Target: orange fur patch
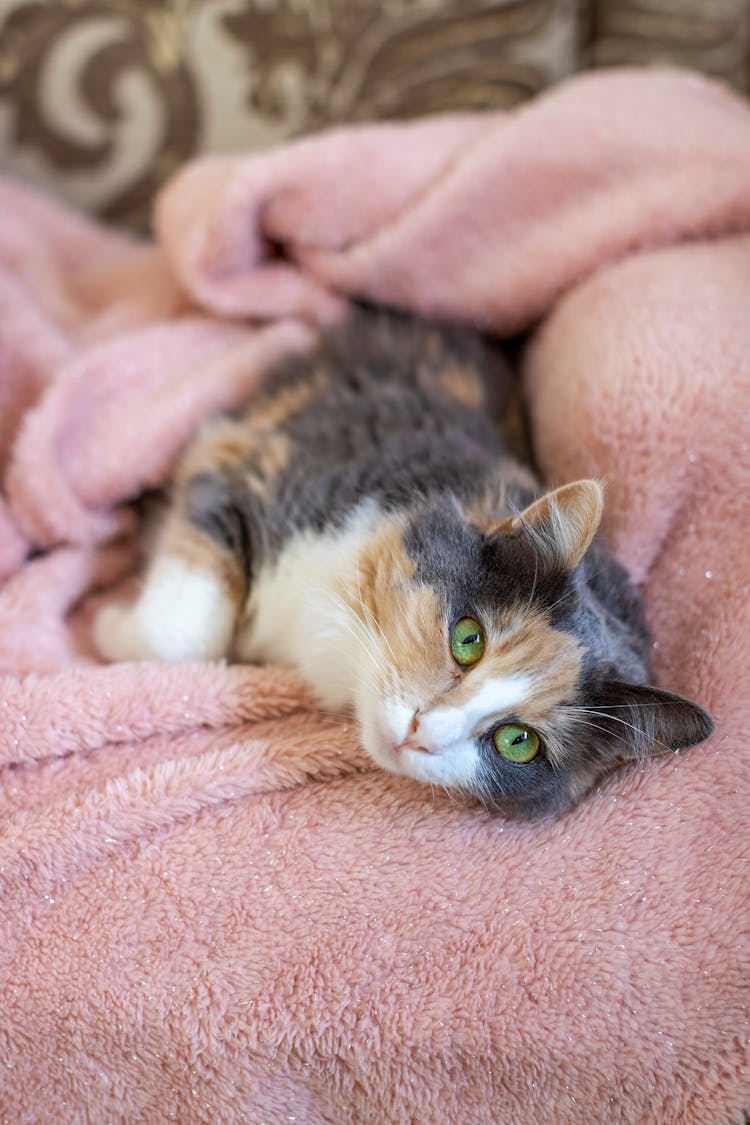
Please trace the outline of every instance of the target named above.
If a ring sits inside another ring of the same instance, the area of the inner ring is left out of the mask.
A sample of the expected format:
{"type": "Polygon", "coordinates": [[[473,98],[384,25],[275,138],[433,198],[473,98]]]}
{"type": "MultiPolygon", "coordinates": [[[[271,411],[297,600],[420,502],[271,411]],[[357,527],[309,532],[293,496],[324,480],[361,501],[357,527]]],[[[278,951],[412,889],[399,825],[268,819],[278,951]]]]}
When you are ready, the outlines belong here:
{"type": "Polygon", "coordinates": [[[282,427],[294,416],[307,407],[310,403],[331,380],[324,370],[316,370],[298,382],[275,393],[269,390],[250,403],[243,422],[249,434],[254,434],[282,427]]]}
{"type": "Polygon", "coordinates": [[[404,520],[397,516],[384,520],[382,526],[363,549],[355,576],[349,578],[344,595],[360,607],[358,611],[364,624],[378,632],[377,622],[387,640],[383,645],[386,662],[383,670],[391,685],[408,683],[418,692],[431,694],[443,690],[452,679],[453,671],[449,666],[426,659],[425,653],[441,652],[446,625],[439,596],[435,590],[416,581],[414,564],[406,549],[403,538],[404,520]]]}
{"type": "Polygon", "coordinates": [[[263,493],[270,482],[287,467],[291,457],[291,444],[286,436],[270,424],[266,427],[254,426],[245,421],[223,420],[214,424],[189,450],[180,467],[179,479],[185,481],[202,474],[212,475],[225,470],[240,471],[244,473],[247,486],[257,493],[263,493]]]}
{"type": "Polygon", "coordinates": [[[456,401],[472,409],[477,409],[483,406],[486,400],[485,388],[477,372],[470,366],[451,362],[445,363],[441,355],[437,341],[434,358],[428,353],[427,361],[420,366],[417,372],[417,379],[425,386],[436,387],[456,401]]]}
{"type": "Polygon", "coordinates": [[[178,479],[183,481],[199,475],[213,475],[220,470],[237,466],[246,455],[247,437],[243,423],[223,419],[213,423],[200,434],[188,449],[179,467],[178,479]]]}
{"type": "Polygon", "coordinates": [[[276,393],[271,390],[262,393],[252,401],[242,419],[221,419],[214,422],[190,446],[179,468],[178,478],[184,480],[197,475],[214,473],[223,469],[245,469],[248,473],[248,485],[256,488],[261,487],[285,469],[291,457],[291,444],[282,431],[292,417],[305,409],[327,383],[329,377],[322,371],[316,371],[307,378],[276,393]]]}
{"type": "Polygon", "coordinates": [[[485,391],[481,380],[475,371],[470,367],[456,366],[448,366],[442,368],[436,375],[435,380],[438,386],[447,394],[458,402],[472,409],[479,409],[485,403],[485,391]]]}

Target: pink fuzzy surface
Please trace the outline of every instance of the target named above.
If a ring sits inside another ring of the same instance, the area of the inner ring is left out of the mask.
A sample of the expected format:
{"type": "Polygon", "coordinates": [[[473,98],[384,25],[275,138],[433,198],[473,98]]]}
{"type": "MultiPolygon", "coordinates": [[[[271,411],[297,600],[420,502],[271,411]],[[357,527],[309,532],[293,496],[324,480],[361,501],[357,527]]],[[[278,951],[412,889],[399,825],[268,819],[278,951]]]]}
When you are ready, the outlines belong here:
{"type": "Polygon", "coordinates": [[[716,85],[680,72],[612,72],[575,79],[519,111],[336,130],[257,157],[202,160],[179,174],[157,202],[155,244],[133,244],[8,181],[0,183],[0,801],[0,1111],[8,1122],[519,1122],[741,1122],[750,1105],[750,911],[746,886],[750,838],[750,108],[716,85]],[[613,777],[581,806],[559,820],[521,825],[456,805],[370,767],[347,720],[319,715],[291,672],[220,665],[99,665],[88,637],[91,613],[134,568],[132,498],[163,481],[185,440],[206,414],[244,399],[276,356],[311,346],[317,326],[339,315],[349,294],[472,320],[500,333],[532,328],[523,367],[539,461],[551,482],[597,474],[607,481],[606,536],[643,588],[653,630],[658,681],[705,703],[720,725],[707,745],[613,777]]]}

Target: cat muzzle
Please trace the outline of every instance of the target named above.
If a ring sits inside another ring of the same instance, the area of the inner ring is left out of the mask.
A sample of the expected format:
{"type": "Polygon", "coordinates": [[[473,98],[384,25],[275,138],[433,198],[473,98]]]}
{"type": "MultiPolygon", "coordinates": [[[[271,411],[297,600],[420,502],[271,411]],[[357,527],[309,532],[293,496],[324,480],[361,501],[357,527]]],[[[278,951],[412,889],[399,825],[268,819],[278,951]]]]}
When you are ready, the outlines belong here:
{"type": "Polygon", "coordinates": [[[411,734],[399,744],[393,744],[393,749],[397,754],[406,749],[408,749],[431,755],[438,753],[438,751],[428,747],[423,744],[424,740],[419,739],[418,734],[411,734]]]}

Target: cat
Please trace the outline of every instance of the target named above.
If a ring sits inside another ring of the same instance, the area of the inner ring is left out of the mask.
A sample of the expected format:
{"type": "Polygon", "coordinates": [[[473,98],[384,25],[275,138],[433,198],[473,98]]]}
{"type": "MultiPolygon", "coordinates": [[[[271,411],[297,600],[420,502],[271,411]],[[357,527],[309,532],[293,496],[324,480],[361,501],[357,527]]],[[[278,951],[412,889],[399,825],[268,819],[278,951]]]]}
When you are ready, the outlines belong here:
{"type": "Polygon", "coordinates": [[[211,420],[188,447],[177,470],[171,502],[139,597],[131,607],[109,606],[99,615],[94,632],[102,654],[111,659],[218,659],[279,663],[296,667],[328,710],[354,712],[368,755],[387,770],[467,794],[506,816],[530,817],[560,812],[575,803],[614,767],[700,742],[712,732],[713,720],[698,704],[648,684],[650,643],[640,603],[625,571],[596,535],[602,513],[602,487],[595,480],[578,480],[547,492],[496,419],[508,411],[513,378],[508,366],[474,329],[361,308],[327,337],[312,357],[290,359],[272,372],[246,409],[211,420]]]}

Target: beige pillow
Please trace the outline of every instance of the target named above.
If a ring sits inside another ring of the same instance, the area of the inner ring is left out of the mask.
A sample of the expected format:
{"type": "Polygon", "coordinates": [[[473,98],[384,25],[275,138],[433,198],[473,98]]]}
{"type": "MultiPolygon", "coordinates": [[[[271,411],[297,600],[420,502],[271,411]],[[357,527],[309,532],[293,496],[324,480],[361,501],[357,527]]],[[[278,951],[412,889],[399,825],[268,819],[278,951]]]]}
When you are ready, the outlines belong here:
{"type": "Polygon", "coordinates": [[[341,121],[403,116],[457,109],[510,105],[576,69],[581,0],[510,0],[489,4],[484,0],[206,0],[112,0],[107,4],[0,0],[0,159],[4,165],[98,213],[133,227],[145,224],[154,191],[179,163],[199,152],[260,149],[287,137],[341,121]]]}

